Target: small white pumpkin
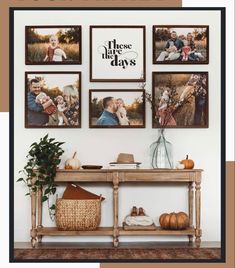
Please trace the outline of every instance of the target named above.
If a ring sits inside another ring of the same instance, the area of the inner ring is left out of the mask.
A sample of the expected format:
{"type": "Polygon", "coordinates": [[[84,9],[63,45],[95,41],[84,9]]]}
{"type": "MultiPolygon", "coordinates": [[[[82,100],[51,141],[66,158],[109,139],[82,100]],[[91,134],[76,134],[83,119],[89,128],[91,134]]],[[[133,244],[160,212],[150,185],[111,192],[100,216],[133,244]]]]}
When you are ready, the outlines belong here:
{"type": "Polygon", "coordinates": [[[185,167],[185,165],[180,162],[178,162],[176,166],[176,169],[184,169],[185,167]]]}
{"type": "Polygon", "coordinates": [[[72,158],[65,161],[65,169],[80,169],[81,164],[79,160],[78,160],[76,156],[77,152],[75,152],[72,158]]]}

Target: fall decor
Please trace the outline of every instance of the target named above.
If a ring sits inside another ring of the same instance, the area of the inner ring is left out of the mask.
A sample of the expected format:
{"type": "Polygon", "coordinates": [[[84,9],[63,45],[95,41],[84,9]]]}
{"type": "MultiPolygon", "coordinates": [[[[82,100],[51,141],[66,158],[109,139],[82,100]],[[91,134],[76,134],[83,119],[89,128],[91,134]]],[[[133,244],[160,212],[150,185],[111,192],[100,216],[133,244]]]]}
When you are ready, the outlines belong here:
{"type": "Polygon", "coordinates": [[[64,152],[61,146],[65,142],[58,142],[53,138],[49,138],[47,133],[47,135],[40,139],[39,143],[35,142],[31,144],[30,149],[27,156],[27,164],[23,167],[25,168],[19,172],[24,173],[24,177],[18,178],[17,183],[21,181],[25,183],[28,188],[28,192],[25,194],[31,196],[32,192],[36,192],[39,190],[43,190],[42,201],[43,202],[47,201],[48,205],[50,218],[54,220],[55,210],[55,205],[49,205],[49,199],[50,195],[54,195],[56,192],[56,184],[54,183],[54,179],[56,175],[56,169],[60,162],[60,157],[64,152]]]}
{"type": "Polygon", "coordinates": [[[72,170],[80,169],[81,164],[79,160],[78,160],[76,156],[77,152],[76,152],[72,155],[74,156],[70,159],[66,160],[65,165],[65,169],[74,169],[72,170]]]}
{"type": "Polygon", "coordinates": [[[187,214],[183,212],[178,212],[180,213],[171,212],[173,213],[164,213],[160,216],[159,220],[161,228],[164,229],[177,230],[181,230],[186,229],[189,225],[189,218],[187,214]]]}
{"type": "Polygon", "coordinates": [[[186,170],[187,169],[193,169],[194,167],[194,161],[190,159],[188,159],[188,155],[186,155],[186,159],[183,160],[179,163],[184,164],[186,170]]]}

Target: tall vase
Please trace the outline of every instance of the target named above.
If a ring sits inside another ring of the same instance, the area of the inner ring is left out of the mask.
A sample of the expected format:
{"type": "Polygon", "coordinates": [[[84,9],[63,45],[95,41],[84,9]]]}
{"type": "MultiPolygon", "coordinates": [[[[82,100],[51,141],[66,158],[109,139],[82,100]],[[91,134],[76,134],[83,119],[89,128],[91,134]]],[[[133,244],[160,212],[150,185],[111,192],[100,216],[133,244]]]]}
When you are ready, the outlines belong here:
{"type": "Polygon", "coordinates": [[[151,155],[151,164],[153,168],[173,168],[172,149],[172,144],[166,140],[164,133],[164,129],[160,129],[159,132],[158,139],[154,142],[152,143],[150,147],[151,155]]]}

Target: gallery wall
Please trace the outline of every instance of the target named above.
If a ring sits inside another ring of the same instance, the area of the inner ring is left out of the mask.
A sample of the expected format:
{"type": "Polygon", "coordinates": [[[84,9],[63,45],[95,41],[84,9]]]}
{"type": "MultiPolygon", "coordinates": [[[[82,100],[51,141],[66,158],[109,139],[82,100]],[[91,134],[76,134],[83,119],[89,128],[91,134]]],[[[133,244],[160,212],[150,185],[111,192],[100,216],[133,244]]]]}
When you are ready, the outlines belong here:
{"type": "MultiPolygon", "coordinates": [[[[188,153],[195,162],[195,168],[200,168],[204,170],[202,180],[202,208],[201,215],[202,241],[220,241],[220,235],[220,82],[220,15],[218,11],[121,11],[74,11],[19,11],[15,12],[14,26],[15,30],[14,35],[14,131],[15,135],[14,164],[15,182],[18,177],[18,171],[24,167],[29,146],[47,133],[58,140],[65,142],[64,148],[65,152],[62,158],[61,167],[66,159],[76,151],[82,164],[96,164],[107,166],[109,162],[116,160],[117,156],[120,152],[133,153],[136,160],[142,162],[142,167],[150,167],[150,158],[149,145],[157,139],[158,129],[152,129],[151,109],[149,105],[146,106],[146,127],[142,129],[89,129],[89,89],[139,89],[139,83],[89,83],[89,25],[146,25],[146,90],[151,92],[152,86],[152,72],[165,71],[209,71],[209,128],[203,129],[197,128],[183,129],[167,129],[166,137],[173,145],[174,164],[188,153]],[[24,129],[24,87],[24,74],[28,71],[82,71],[82,129],[24,129]],[[209,49],[210,57],[208,65],[152,65],[152,25],[168,25],[209,25],[210,45],[209,49]],[[82,25],[82,65],[54,65],[36,66],[25,65],[25,25],[67,25],[82,25]]],[[[121,224],[133,205],[144,207],[146,213],[157,222],[161,213],[175,211],[187,211],[187,186],[147,184],[126,184],[120,186],[119,207],[119,224],[121,224]]],[[[23,184],[15,183],[14,188],[14,219],[15,241],[30,241],[30,197],[25,197],[26,189],[23,184]]],[[[101,226],[109,226],[113,225],[112,210],[112,185],[85,183],[84,187],[98,194],[102,194],[106,198],[102,205],[102,213],[101,226]]],[[[45,241],[111,241],[111,237],[71,237],[67,238],[55,237],[44,237],[45,241]]],[[[129,237],[121,238],[121,241],[152,241],[167,240],[178,241],[186,238],[169,237],[129,237]]],[[[46,205],[43,211],[43,226],[55,226],[49,218],[46,205]]],[[[58,195],[61,196],[64,186],[58,188],[58,195]]]]}

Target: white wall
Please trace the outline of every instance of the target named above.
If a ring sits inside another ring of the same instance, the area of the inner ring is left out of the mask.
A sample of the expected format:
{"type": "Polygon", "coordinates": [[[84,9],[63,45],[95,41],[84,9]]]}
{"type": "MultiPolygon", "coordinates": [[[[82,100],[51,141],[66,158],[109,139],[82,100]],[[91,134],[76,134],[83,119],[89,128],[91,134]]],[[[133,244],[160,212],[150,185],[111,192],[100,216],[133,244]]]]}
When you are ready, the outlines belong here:
{"type": "MultiPolygon", "coordinates": [[[[31,144],[47,133],[59,140],[67,142],[64,146],[65,152],[62,162],[77,149],[80,161],[84,164],[100,164],[105,166],[111,161],[115,160],[119,152],[129,152],[135,154],[135,159],[142,162],[144,166],[149,167],[150,160],[149,151],[149,145],[157,138],[157,129],[151,129],[151,108],[147,105],[146,113],[146,129],[89,129],[88,122],[88,89],[95,89],[126,88],[134,89],[138,87],[138,83],[89,83],[89,25],[110,24],[136,25],[134,24],[146,25],[146,65],[147,69],[146,88],[151,91],[151,79],[152,71],[209,71],[209,129],[168,129],[166,133],[167,139],[174,145],[174,161],[181,160],[187,153],[195,160],[196,168],[204,169],[202,184],[202,228],[203,232],[202,241],[220,241],[220,235],[220,17],[218,11],[124,11],[120,12],[115,11],[17,11],[15,14],[15,82],[14,95],[15,101],[14,105],[15,109],[15,182],[18,177],[18,171],[22,169],[25,164],[28,149],[31,144]],[[25,71],[82,71],[82,129],[24,129],[24,75],[25,71]],[[46,66],[26,66],[24,56],[24,35],[25,25],[43,25],[46,24],[82,25],[82,65],[46,66]],[[210,65],[152,65],[152,27],[156,24],[201,24],[210,26],[210,65]]],[[[154,184],[148,185],[140,184],[136,185],[131,184],[120,187],[120,224],[133,205],[144,207],[149,215],[157,221],[160,214],[166,211],[187,211],[187,188],[176,185],[166,186],[154,184]]],[[[30,219],[30,199],[24,196],[26,190],[23,184],[15,183],[15,241],[29,241],[30,219]]],[[[112,188],[106,185],[97,183],[97,185],[83,184],[89,189],[106,197],[102,205],[102,217],[101,226],[112,226],[112,188]]],[[[74,237],[70,238],[46,237],[43,241],[111,241],[110,237],[74,237]]],[[[187,238],[165,237],[125,237],[120,241],[165,240],[183,240],[187,238]]],[[[45,226],[54,226],[48,216],[47,210],[45,206],[43,224],[45,226]]],[[[63,193],[63,187],[59,187],[58,193],[63,193]]]]}

